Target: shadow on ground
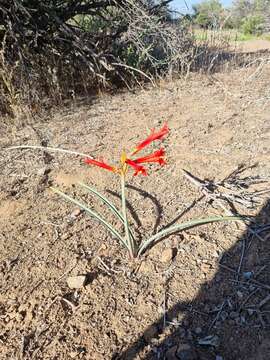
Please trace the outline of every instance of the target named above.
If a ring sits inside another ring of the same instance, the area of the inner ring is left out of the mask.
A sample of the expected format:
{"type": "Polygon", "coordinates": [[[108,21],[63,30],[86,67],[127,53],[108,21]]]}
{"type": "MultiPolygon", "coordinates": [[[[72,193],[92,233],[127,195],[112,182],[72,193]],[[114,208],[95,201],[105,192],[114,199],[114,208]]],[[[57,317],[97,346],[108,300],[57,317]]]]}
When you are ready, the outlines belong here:
{"type": "Polygon", "coordinates": [[[196,298],[188,302],[181,302],[177,303],[155,322],[148,327],[143,334],[121,353],[115,354],[112,359],[123,360],[143,359],[148,360],[160,359],[175,360],[270,360],[270,281],[269,273],[270,257],[270,201],[268,200],[257,216],[231,249],[223,254],[219,261],[219,269],[212,280],[203,284],[196,298]]]}

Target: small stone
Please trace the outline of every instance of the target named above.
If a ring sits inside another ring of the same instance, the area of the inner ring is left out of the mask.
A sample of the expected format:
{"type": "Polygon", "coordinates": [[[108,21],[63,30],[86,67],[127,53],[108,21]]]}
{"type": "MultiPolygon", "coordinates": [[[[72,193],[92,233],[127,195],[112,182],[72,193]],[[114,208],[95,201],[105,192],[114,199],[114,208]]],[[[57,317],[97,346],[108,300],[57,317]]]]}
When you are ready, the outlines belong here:
{"type": "Polygon", "coordinates": [[[71,276],[67,278],[67,283],[69,288],[73,289],[77,289],[82,288],[85,284],[86,280],[86,276],[84,275],[80,275],[76,276],[71,276]]]}
{"type": "Polygon", "coordinates": [[[69,355],[72,359],[75,358],[78,356],[78,352],[72,351],[72,353],[71,351],[69,355]]]}
{"type": "Polygon", "coordinates": [[[224,321],[227,319],[228,315],[229,314],[225,311],[222,311],[220,315],[221,320],[224,321]]]}
{"type": "Polygon", "coordinates": [[[145,340],[149,343],[150,343],[152,339],[156,337],[158,334],[158,330],[156,326],[155,325],[151,325],[151,326],[147,328],[148,329],[144,332],[144,336],[143,334],[145,340]]]}
{"type": "Polygon", "coordinates": [[[242,299],[244,295],[243,294],[241,291],[237,291],[237,293],[236,293],[240,300],[241,299],[242,299]]]}
{"type": "Polygon", "coordinates": [[[202,338],[198,341],[199,345],[208,346],[218,347],[220,343],[219,337],[216,335],[210,335],[208,336],[207,336],[203,338],[202,338]]]}
{"type": "MultiPolygon", "coordinates": [[[[139,268],[139,272],[145,274],[153,274],[155,270],[153,262],[149,261],[143,261],[140,266],[139,268]]],[[[163,309],[162,307],[162,311],[163,313],[163,309]]]]}
{"type": "Polygon", "coordinates": [[[176,354],[176,355],[179,360],[196,360],[197,358],[197,356],[195,352],[191,347],[189,344],[180,344],[177,349],[176,354]]]}
{"type": "Polygon", "coordinates": [[[197,327],[195,330],[195,333],[198,335],[202,333],[202,328],[201,327],[197,327]]]}
{"type": "Polygon", "coordinates": [[[235,324],[240,325],[241,325],[241,321],[240,317],[238,317],[234,320],[235,324]]]}
{"type": "Polygon", "coordinates": [[[166,249],[162,252],[160,260],[162,261],[160,262],[166,263],[172,261],[173,257],[174,259],[175,253],[174,249],[170,248],[169,248],[167,249],[166,249]]]}
{"type": "Polygon", "coordinates": [[[216,355],[216,356],[215,360],[223,360],[223,357],[219,355],[216,355]]]}
{"type": "Polygon", "coordinates": [[[217,250],[213,252],[212,256],[218,258],[220,256],[220,252],[217,250]]]}
{"type": "Polygon", "coordinates": [[[202,263],[201,265],[201,269],[204,274],[206,274],[210,271],[211,267],[210,265],[206,263],[202,263]]]}
{"type": "Polygon", "coordinates": [[[60,237],[64,240],[66,240],[70,238],[71,236],[71,234],[69,233],[65,233],[60,237]]]}
{"type": "Polygon", "coordinates": [[[215,328],[219,328],[222,324],[222,322],[220,321],[216,321],[215,325],[214,326],[215,328]]]}
{"type": "Polygon", "coordinates": [[[70,218],[74,219],[78,217],[82,212],[82,209],[78,208],[75,208],[70,215],[70,218]]]}
{"type": "Polygon", "coordinates": [[[244,316],[242,314],[240,317],[240,322],[241,324],[245,324],[246,322],[246,320],[244,316]]]}
{"type": "Polygon", "coordinates": [[[255,310],[251,309],[247,309],[247,311],[250,316],[254,314],[255,310]]]}
{"type": "Polygon", "coordinates": [[[50,171],[48,168],[44,167],[37,170],[37,175],[39,176],[43,176],[49,173],[50,171]]]}
{"type": "Polygon", "coordinates": [[[244,279],[248,280],[252,278],[253,276],[253,272],[244,272],[243,275],[244,279]]]}
{"type": "Polygon", "coordinates": [[[230,318],[232,319],[236,319],[238,317],[238,313],[234,311],[231,311],[229,314],[230,318]]]}

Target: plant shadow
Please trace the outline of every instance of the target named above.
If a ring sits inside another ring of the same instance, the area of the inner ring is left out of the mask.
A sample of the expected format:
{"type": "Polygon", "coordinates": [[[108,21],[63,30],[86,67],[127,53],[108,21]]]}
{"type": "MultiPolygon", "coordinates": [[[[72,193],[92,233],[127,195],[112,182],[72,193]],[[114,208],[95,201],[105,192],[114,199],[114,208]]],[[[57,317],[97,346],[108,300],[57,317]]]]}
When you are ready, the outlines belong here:
{"type": "Polygon", "coordinates": [[[146,328],[143,334],[139,337],[123,351],[113,355],[112,360],[133,360],[137,359],[152,360],[158,359],[163,360],[259,360],[270,360],[270,279],[269,275],[270,257],[270,201],[268,200],[234,245],[220,257],[218,270],[212,280],[204,282],[195,299],[185,302],[178,302],[164,313],[161,317],[146,328]],[[153,332],[153,328],[157,330],[153,332]]]}
{"type": "MultiPolygon", "coordinates": [[[[155,234],[161,222],[163,211],[163,209],[160,203],[157,199],[157,198],[152,195],[146,191],[132,185],[126,185],[126,188],[129,189],[133,190],[139,193],[144,199],[146,198],[150,199],[154,206],[156,215],[156,219],[155,223],[153,227],[152,233],[155,234]]],[[[127,208],[129,211],[131,216],[136,224],[137,228],[139,229],[142,225],[142,223],[136,211],[136,210],[131,203],[127,200],[126,201],[127,208]]],[[[118,193],[114,191],[108,190],[106,190],[108,193],[116,197],[121,200],[121,195],[118,193]]]]}

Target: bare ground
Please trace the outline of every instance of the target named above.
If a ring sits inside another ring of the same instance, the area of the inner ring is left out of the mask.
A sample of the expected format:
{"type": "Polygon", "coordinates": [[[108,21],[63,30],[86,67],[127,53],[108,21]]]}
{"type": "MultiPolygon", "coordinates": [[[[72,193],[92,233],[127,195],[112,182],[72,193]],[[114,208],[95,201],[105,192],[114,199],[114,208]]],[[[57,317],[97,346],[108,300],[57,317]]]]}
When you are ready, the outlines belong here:
{"type": "MultiPolygon", "coordinates": [[[[269,265],[270,255],[269,234],[263,233],[263,242],[246,229],[231,223],[209,225],[171,236],[155,247],[139,262],[131,262],[123,248],[98,224],[83,213],[72,217],[74,207],[49,191],[50,185],[58,186],[74,196],[81,196],[105,214],[104,208],[74,185],[80,179],[99,188],[119,205],[119,179],[110,173],[84,165],[79,158],[36,151],[4,151],[0,152],[0,287],[0,339],[1,359],[182,359],[229,360],[270,359],[270,303],[267,299],[270,292],[269,265]],[[77,290],[70,289],[67,284],[68,276],[87,274],[87,285],[77,290]],[[173,249],[175,256],[166,258],[167,249],[173,249]]],[[[111,96],[107,95],[72,105],[69,109],[45,120],[20,126],[4,123],[0,124],[0,147],[22,144],[42,144],[80,151],[113,162],[118,161],[122,149],[128,150],[145,137],[151,127],[159,127],[166,119],[171,130],[164,144],[168,154],[168,165],[159,169],[153,165],[148,177],[130,178],[129,200],[132,207],[130,217],[132,224],[143,236],[175,219],[179,222],[196,217],[202,217],[224,213],[204,198],[199,200],[201,193],[184,178],[181,169],[185,169],[203,179],[221,180],[241,164],[256,166],[245,171],[242,176],[269,177],[270,137],[270,65],[265,63],[260,66],[238,69],[230,72],[160,83],[159,87],[111,96]]],[[[257,215],[257,224],[270,222],[268,201],[266,196],[264,201],[253,210],[239,209],[241,213],[257,215]]]]}

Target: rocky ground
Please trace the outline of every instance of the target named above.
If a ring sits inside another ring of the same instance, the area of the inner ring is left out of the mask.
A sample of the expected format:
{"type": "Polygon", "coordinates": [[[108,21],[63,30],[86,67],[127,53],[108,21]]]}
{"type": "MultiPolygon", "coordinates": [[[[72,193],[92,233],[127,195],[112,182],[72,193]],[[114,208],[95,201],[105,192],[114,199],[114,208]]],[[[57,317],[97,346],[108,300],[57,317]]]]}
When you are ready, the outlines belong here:
{"type": "Polygon", "coordinates": [[[139,238],[143,238],[168,224],[211,215],[222,215],[226,212],[217,199],[217,193],[206,195],[183,174],[182,168],[203,180],[220,181],[243,165],[243,172],[231,177],[236,196],[263,190],[269,188],[270,154],[270,65],[264,60],[251,66],[211,75],[191,75],[186,79],[160,82],[157,87],[81,100],[45,119],[20,123],[1,121],[0,158],[0,346],[2,359],[102,359],[261,360],[270,358],[270,285],[269,272],[270,260],[268,192],[263,193],[252,207],[232,201],[239,213],[255,216],[253,224],[222,223],[204,226],[170,236],[153,248],[139,260],[131,261],[126,252],[102,226],[72,205],[64,201],[49,189],[52,185],[77,198],[82,198],[117,226],[117,221],[92,197],[75,184],[81,180],[101,190],[119,206],[119,178],[110,172],[85,165],[80,157],[34,150],[6,150],[8,146],[26,144],[53,146],[82,152],[115,164],[123,148],[128,151],[148,134],[152,127],[158,128],[167,120],[171,132],[164,141],[168,162],[165,167],[152,166],[147,177],[130,177],[128,193],[130,221],[139,238]]]}

